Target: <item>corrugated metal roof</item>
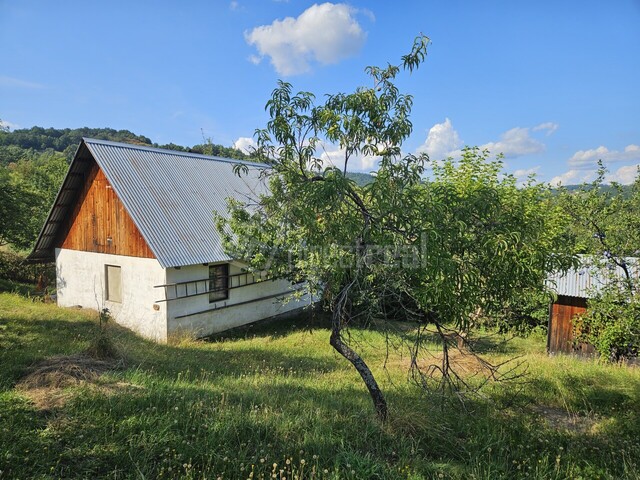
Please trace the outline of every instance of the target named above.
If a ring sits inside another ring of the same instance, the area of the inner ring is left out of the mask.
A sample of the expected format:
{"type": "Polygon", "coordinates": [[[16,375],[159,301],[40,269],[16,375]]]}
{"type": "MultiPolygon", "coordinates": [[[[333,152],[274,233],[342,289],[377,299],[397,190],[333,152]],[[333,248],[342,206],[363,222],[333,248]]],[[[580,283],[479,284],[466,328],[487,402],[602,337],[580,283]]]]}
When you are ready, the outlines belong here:
{"type": "MultiPolygon", "coordinates": [[[[73,176],[82,170],[82,146],[85,145],[110,183],[161,265],[165,267],[170,267],[231,260],[224,251],[214,220],[214,211],[226,216],[227,208],[226,199],[230,197],[245,200],[267,191],[260,174],[267,167],[262,164],[93,139],[84,139],[79,149],[31,257],[37,259],[51,253],[55,234],[60,221],[67,215],[68,210],[55,205],[66,206],[78,190],[73,176]],[[248,166],[248,173],[238,176],[232,169],[239,163],[248,166]]],[[[83,175],[77,175],[80,183],[83,175]]]]}
{"type": "MultiPolygon", "coordinates": [[[[547,286],[559,295],[583,298],[590,298],[606,284],[613,266],[606,265],[602,265],[588,256],[581,256],[581,266],[576,269],[571,269],[565,273],[559,272],[552,273],[547,280],[547,286]]],[[[630,257],[625,259],[630,275],[635,279],[636,283],[640,282],[640,262],[638,258],[630,257]]],[[[623,279],[625,274],[621,267],[615,267],[616,275],[623,279]]]]}

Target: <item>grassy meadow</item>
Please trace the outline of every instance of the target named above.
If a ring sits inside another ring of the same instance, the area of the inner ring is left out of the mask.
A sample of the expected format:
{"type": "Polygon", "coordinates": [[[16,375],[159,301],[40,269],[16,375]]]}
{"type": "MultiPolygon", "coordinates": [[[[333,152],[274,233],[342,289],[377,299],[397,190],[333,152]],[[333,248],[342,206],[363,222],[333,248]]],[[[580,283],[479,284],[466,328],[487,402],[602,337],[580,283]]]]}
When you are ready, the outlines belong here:
{"type": "Polygon", "coordinates": [[[486,356],[494,361],[521,354],[528,364],[526,382],[517,385],[489,384],[481,397],[470,399],[463,405],[456,399],[427,395],[406,380],[408,360],[392,350],[385,369],[385,336],[376,332],[356,332],[357,346],[378,377],[390,405],[390,420],[383,425],[375,419],[371,402],[357,373],[328,346],[329,332],[321,319],[304,316],[274,325],[255,326],[231,337],[208,341],[177,339],[167,345],[154,344],[112,324],[107,331],[123,359],[117,362],[93,362],[82,355],[99,337],[96,315],[84,310],[62,309],[13,293],[0,293],[0,479],[9,478],[366,479],[465,479],[536,478],[541,479],[640,478],[640,369],[545,355],[545,338],[540,335],[512,341],[505,346],[487,346],[486,356]],[[72,383],[41,366],[66,366],[68,373],[86,367],[72,383]]]}

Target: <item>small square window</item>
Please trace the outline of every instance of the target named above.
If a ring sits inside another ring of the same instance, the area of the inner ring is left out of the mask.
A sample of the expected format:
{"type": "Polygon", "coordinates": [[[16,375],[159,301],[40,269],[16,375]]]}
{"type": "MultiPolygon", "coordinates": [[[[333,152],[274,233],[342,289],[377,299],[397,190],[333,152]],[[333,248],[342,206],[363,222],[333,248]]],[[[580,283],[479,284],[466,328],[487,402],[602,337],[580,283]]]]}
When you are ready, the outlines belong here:
{"type": "Polygon", "coordinates": [[[229,298],[229,290],[228,286],[229,282],[229,264],[224,264],[220,265],[209,265],[209,303],[211,303],[229,298]]]}
{"type": "Polygon", "coordinates": [[[122,291],[121,270],[121,266],[105,265],[106,291],[106,300],[118,303],[122,303],[122,291]]]}

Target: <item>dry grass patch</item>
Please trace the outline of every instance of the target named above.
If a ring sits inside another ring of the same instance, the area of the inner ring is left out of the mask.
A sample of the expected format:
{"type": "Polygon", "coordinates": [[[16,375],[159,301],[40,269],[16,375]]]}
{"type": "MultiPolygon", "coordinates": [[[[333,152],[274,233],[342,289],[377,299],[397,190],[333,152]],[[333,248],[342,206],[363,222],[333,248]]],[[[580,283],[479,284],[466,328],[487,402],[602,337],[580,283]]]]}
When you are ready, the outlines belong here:
{"type": "Polygon", "coordinates": [[[17,383],[16,388],[28,396],[40,410],[50,410],[62,407],[70,397],[69,393],[65,391],[68,387],[86,385],[107,390],[117,388],[116,384],[102,384],[98,382],[100,376],[107,372],[121,367],[121,362],[111,359],[98,359],[82,353],[74,355],[50,357],[34,365],[27,374],[17,383]]]}
{"type": "Polygon", "coordinates": [[[541,416],[547,425],[559,431],[565,431],[582,434],[592,433],[597,426],[598,421],[594,418],[587,416],[574,414],[566,410],[542,405],[538,405],[532,409],[541,416]]]}
{"type": "MultiPolygon", "coordinates": [[[[471,377],[491,373],[491,366],[478,355],[470,352],[465,349],[448,351],[448,360],[450,367],[460,375],[466,377],[471,377]]],[[[442,352],[430,352],[415,361],[417,368],[422,372],[424,372],[437,379],[441,378],[441,370],[439,369],[443,364],[444,356],[442,352]]],[[[408,355],[390,357],[386,362],[387,368],[398,368],[404,371],[410,371],[414,360],[408,355]]]]}

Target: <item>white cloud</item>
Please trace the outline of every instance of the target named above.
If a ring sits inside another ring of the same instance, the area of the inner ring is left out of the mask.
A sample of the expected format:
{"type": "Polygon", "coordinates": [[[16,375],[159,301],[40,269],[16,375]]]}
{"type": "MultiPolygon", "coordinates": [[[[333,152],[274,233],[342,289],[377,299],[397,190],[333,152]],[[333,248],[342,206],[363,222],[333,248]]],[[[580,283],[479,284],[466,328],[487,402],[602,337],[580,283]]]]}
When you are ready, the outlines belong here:
{"type": "Polygon", "coordinates": [[[361,14],[367,17],[371,22],[375,22],[375,17],[374,12],[366,8],[357,8],[357,13],[361,14]]]}
{"type": "MultiPolygon", "coordinates": [[[[557,130],[558,124],[547,122],[531,128],[515,127],[503,133],[498,141],[490,142],[480,145],[479,149],[488,149],[493,156],[502,153],[507,158],[513,158],[542,152],[546,149],[544,143],[531,136],[531,131],[547,131],[547,136],[557,130]]],[[[425,142],[416,150],[420,153],[426,152],[432,160],[438,160],[448,157],[457,157],[461,155],[460,148],[463,144],[458,133],[454,128],[450,119],[446,117],[445,122],[434,125],[429,131],[425,142]]]]}
{"type": "Polygon", "coordinates": [[[233,147],[249,155],[253,150],[253,149],[257,147],[257,144],[253,138],[249,137],[239,137],[234,143],[233,147]]]}
{"type": "MultiPolygon", "coordinates": [[[[344,162],[345,150],[336,145],[325,143],[321,143],[317,149],[316,154],[322,162],[322,168],[333,166],[342,169],[344,168],[344,162]]],[[[375,156],[352,155],[349,160],[348,167],[348,171],[359,171],[370,172],[377,169],[378,163],[381,157],[375,156]]],[[[240,137],[234,142],[233,147],[249,155],[257,145],[254,139],[249,137],[240,137]]]]}
{"type": "Polygon", "coordinates": [[[566,172],[560,175],[553,177],[549,183],[554,186],[559,185],[568,185],[579,184],[591,181],[595,178],[596,170],[585,170],[571,169],[566,172]]]}
{"type": "Polygon", "coordinates": [[[487,149],[493,154],[503,153],[506,158],[514,158],[525,155],[539,153],[545,150],[545,145],[538,140],[530,136],[530,128],[515,127],[502,134],[500,140],[496,142],[490,142],[480,146],[481,149],[487,149]]]}
{"type": "Polygon", "coordinates": [[[526,169],[518,169],[513,172],[513,175],[519,178],[522,177],[526,177],[532,174],[534,174],[538,172],[541,166],[537,166],[532,168],[526,169]]]}
{"type": "Polygon", "coordinates": [[[354,17],[357,10],[345,4],[324,3],[320,5],[314,4],[296,18],[288,17],[282,20],[275,20],[272,24],[260,26],[244,34],[247,43],[256,47],[259,53],[252,61],[268,56],[277,72],[282,75],[295,75],[309,71],[314,61],[324,65],[337,63],[341,60],[355,55],[362,47],[366,39],[366,34],[354,17]]]}
{"type": "Polygon", "coordinates": [[[0,76],[0,87],[15,88],[38,89],[42,89],[46,87],[41,84],[35,82],[27,81],[7,76],[0,76]]]}
{"type": "Polygon", "coordinates": [[[634,144],[630,144],[622,151],[610,150],[603,146],[594,149],[586,150],[581,150],[575,153],[568,161],[569,166],[578,169],[591,169],[595,168],[597,161],[601,159],[606,164],[620,162],[640,162],[640,146],[634,144]]]}
{"type": "Polygon", "coordinates": [[[612,174],[608,175],[605,179],[606,182],[617,182],[621,184],[632,184],[635,180],[639,173],[640,163],[635,165],[629,165],[621,167],[615,172],[612,174]]]}
{"type": "Polygon", "coordinates": [[[548,136],[554,133],[559,127],[560,126],[556,123],[550,122],[547,122],[540,124],[532,128],[533,131],[541,131],[546,130],[546,135],[548,136]]]}
{"type": "MultiPolygon", "coordinates": [[[[322,152],[319,157],[323,162],[323,167],[334,166],[341,169],[344,169],[345,154],[345,150],[333,145],[321,145],[322,152]]],[[[366,172],[368,173],[376,169],[381,158],[382,157],[376,156],[352,155],[347,166],[348,171],[366,172]]]]}
{"type": "Polygon", "coordinates": [[[540,166],[536,166],[531,168],[525,169],[518,169],[513,172],[513,176],[515,176],[519,184],[524,184],[527,180],[530,175],[536,174],[540,171],[540,166]]]}
{"type": "Polygon", "coordinates": [[[435,124],[429,131],[425,141],[417,150],[418,153],[427,153],[432,160],[441,160],[450,156],[463,145],[457,132],[453,127],[449,118],[446,118],[444,122],[435,124]]]}
{"type": "Polygon", "coordinates": [[[229,8],[232,10],[237,10],[239,7],[239,2],[236,0],[232,0],[229,5],[229,8]]]}
{"type": "Polygon", "coordinates": [[[594,180],[597,172],[597,160],[603,160],[605,167],[613,163],[625,162],[630,164],[619,167],[615,172],[606,175],[604,181],[608,183],[614,181],[623,184],[628,184],[633,183],[638,173],[638,166],[640,166],[640,146],[633,144],[629,144],[623,151],[611,150],[603,146],[593,149],[577,151],[567,162],[570,169],[566,172],[553,178],[550,183],[556,185],[559,181],[564,185],[573,184],[577,184],[594,180]]]}
{"type": "Polygon", "coordinates": [[[0,129],[4,129],[7,128],[10,130],[14,130],[19,128],[21,127],[17,124],[13,123],[9,121],[4,120],[0,120],[0,129]]]}

